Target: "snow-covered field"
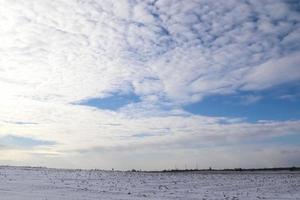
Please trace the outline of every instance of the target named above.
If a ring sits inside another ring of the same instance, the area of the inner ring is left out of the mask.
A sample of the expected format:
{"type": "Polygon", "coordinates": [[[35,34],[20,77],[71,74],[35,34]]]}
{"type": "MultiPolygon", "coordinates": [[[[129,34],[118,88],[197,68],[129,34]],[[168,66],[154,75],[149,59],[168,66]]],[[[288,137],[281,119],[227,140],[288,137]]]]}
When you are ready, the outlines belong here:
{"type": "Polygon", "coordinates": [[[0,199],[3,200],[72,200],[82,200],[123,199],[150,199],[161,200],[165,199],[204,200],[215,200],[219,199],[230,200],[247,200],[258,199],[281,200],[289,199],[300,200],[300,173],[294,172],[196,172],[174,173],[154,173],[128,172],[85,170],[70,170],[41,168],[19,167],[2,167],[0,169],[0,199]]]}

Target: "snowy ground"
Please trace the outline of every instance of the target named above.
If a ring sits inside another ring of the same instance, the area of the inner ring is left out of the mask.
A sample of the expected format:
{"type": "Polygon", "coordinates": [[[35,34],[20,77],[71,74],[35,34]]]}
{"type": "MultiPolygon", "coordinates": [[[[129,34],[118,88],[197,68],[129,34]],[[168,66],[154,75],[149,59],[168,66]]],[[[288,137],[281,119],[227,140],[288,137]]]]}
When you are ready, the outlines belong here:
{"type": "Polygon", "coordinates": [[[300,173],[284,172],[206,172],[166,173],[116,172],[102,171],[68,170],[49,169],[43,168],[9,167],[0,167],[0,200],[41,200],[80,200],[125,199],[150,199],[161,200],[165,199],[204,200],[238,200],[262,199],[277,200],[283,200],[287,199],[300,200],[300,173]]]}

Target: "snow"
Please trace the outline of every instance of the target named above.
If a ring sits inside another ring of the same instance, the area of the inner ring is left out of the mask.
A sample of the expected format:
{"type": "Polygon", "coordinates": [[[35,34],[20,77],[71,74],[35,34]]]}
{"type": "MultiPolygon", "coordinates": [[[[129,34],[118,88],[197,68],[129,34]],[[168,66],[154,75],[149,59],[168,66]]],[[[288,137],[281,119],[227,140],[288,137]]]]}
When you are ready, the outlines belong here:
{"type": "Polygon", "coordinates": [[[170,173],[127,172],[113,171],[89,170],[78,170],[56,169],[24,167],[16,167],[2,166],[0,169],[0,200],[95,200],[116,199],[120,200],[131,199],[151,199],[156,200],[173,199],[196,200],[251,200],[258,199],[281,200],[300,200],[300,172],[294,172],[285,171],[277,172],[273,171],[267,172],[190,172],[170,173]]]}

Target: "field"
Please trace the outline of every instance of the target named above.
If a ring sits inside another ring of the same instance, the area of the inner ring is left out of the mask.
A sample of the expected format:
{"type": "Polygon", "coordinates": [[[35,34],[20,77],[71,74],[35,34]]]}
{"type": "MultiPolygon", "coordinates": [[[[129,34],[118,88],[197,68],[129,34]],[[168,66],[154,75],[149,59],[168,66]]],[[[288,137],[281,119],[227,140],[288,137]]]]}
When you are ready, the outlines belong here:
{"type": "Polygon", "coordinates": [[[95,200],[116,199],[120,200],[131,199],[150,199],[161,200],[165,199],[204,200],[251,200],[258,199],[281,200],[300,200],[300,173],[287,171],[281,172],[191,172],[167,173],[127,172],[91,170],[74,170],[22,167],[12,167],[2,166],[0,169],[0,200],[95,200]]]}

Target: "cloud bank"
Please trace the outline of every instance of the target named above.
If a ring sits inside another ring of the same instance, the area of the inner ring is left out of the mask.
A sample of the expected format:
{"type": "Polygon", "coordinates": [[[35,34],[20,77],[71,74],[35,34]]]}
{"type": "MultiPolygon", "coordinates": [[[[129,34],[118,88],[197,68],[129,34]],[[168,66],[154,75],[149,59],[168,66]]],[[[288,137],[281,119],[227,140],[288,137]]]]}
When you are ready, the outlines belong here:
{"type": "MultiPolygon", "coordinates": [[[[183,106],[200,101],[207,96],[238,93],[242,91],[259,91],[283,84],[300,81],[300,17],[298,1],[218,1],[194,0],[186,2],[182,0],[112,1],[81,0],[25,1],[0,0],[0,136],[14,135],[44,141],[55,141],[55,144],[47,146],[36,146],[29,150],[0,150],[2,155],[9,155],[7,151],[20,155],[18,158],[24,162],[39,163],[31,156],[40,153],[42,161],[44,156],[56,156],[65,160],[84,154],[94,154],[103,155],[108,162],[107,166],[98,163],[100,167],[107,167],[116,161],[100,152],[125,150],[134,153],[136,148],[150,156],[153,146],[160,149],[161,154],[167,156],[169,151],[181,153],[186,149],[201,152],[205,148],[222,148],[222,145],[240,144],[246,140],[299,133],[299,120],[275,121],[268,121],[253,123],[224,116],[214,117],[194,115],[183,110],[183,106]],[[103,99],[116,95],[135,95],[140,99],[117,110],[105,110],[81,104],[92,99],[103,99]]],[[[225,147],[224,155],[230,151],[225,147]]],[[[282,146],[289,151],[292,147],[282,146]]],[[[170,165],[170,160],[165,166],[170,165]]],[[[73,166],[81,166],[77,163],[73,166]]]]}

